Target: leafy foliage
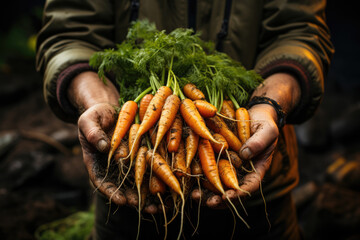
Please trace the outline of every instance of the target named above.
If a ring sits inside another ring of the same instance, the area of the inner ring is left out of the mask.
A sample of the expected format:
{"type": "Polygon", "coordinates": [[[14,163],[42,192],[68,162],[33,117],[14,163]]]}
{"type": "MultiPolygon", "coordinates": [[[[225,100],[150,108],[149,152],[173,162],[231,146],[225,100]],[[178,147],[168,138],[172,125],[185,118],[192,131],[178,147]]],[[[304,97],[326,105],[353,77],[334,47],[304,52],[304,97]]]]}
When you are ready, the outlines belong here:
{"type": "Polygon", "coordinates": [[[90,65],[98,70],[99,76],[103,78],[108,73],[113,73],[119,86],[122,101],[134,99],[144,90],[151,86],[155,92],[160,85],[168,85],[172,87],[178,84],[181,87],[187,83],[192,82],[206,94],[211,103],[218,107],[220,106],[225,95],[231,95],[240,105],[245,104],[248,99],[249,95],[262,80],[260,76],[252,70],[248,71],[240,63],[235,61],[225,54],[215,51],[213,43],[201,40],[200,35],[195,33],[190,29],[178,28],[168,34],[164,31],[160,31],[156,29],[155,25],[146,20],[134,22],[128,32],[126,40],[122,43],[118,45],[116,49],[106,49],[93,55],[90,60],[90,65]]]}

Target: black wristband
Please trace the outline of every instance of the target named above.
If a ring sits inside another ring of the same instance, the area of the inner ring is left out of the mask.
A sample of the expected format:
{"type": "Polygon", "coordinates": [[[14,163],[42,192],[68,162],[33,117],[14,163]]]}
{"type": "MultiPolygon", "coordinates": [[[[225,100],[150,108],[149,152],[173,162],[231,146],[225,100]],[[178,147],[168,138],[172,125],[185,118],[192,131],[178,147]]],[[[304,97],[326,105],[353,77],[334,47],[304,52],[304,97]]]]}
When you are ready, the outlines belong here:
{"type": "Polygon", "coordinates": [[[252,98],[247,105],[247,107],[248,109],[255,105],[260,104],[267,104],[272,106],[275,110],[277,114],[278,121],[277,124],[279,129],[281,129],[285,124],[286,113],[282,109],[280,105],[274,100],[270,98],[261,96],[256,96],[252,98]]]}

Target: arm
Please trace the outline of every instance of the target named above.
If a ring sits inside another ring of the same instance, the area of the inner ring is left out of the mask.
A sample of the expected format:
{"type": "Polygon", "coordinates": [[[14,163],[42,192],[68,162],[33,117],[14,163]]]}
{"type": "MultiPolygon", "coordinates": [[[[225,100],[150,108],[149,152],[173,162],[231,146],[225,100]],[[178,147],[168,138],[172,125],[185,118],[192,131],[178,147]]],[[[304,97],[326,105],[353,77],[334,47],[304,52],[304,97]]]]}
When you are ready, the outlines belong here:
{"type": "MultiPolygon", "coordinates": [[[[287,1],[285,5],[281,0],[265,1],[263,9],[263,19],[260,31],[259,50],[254,69],[263,76],[265,80],[264,84],[254,91],[253,96],[265,96],[275,100],[287,114],[286,122],[291,124],[304,122],[312,116],[320,102],[323,94],[324,77],[329,67],[331,57],[334,51],[330,39],[329,31],[325,23],[324,9],[326,1],[316,0],[305,3],[301,1],[287,1]]],[[[271,164],[272,158],[279,134],[279,130],[276,124],[278,120],[275,109],[266,103],[252,106],[249,110],[250,118],[254,120],[251,124],[252,137],[245,143],[240,152],[241,158],[253,160],[257,173],[248,174],[244,180],[243,189],[253,192],[259,189],[260,183],[271,164]]],[[[222,202],[221,196],[216,195],[207,199],[206,204],[210,207],[219,207],[222,202]]],[[[230,189],[226,194],[231,198],[236,199],[237,195],[244,196],[243,192],[236,192],[230,189]]],[[[200,193],[195,191],[192,196],[197,199],[200,193]]]]}
{"type": "Polygon", "coordinates": [[[44,10],[44,20],[43,27],[38,34],[36,68],[44,74],[44,90],[46,102],[55,114],[61,119],[68,122],[78,123],[79,137],[83,152],[83,159],[91,181],[96,188],[108,197],[112,196],[112,201],[120,205],[127,204],[127,199],[120,190],[114,194],[116,188],[113,182],[103,181],[105,171],[102,163],[106,162],[107,152],[109,148],[109,137],[116,120],[116,115],[114,106],[118,105],[119,94],[113,83],[107,79],[107,84],[103,83],[88,63],[90,56],[96,51],[114,46],[114,21],[112,1],[79,1],[47,0],[44,10]]]}
{"type": "Polygon", "coordinates": [[[43,84],[45,100],[54,113],[61,119],[68,122],[76,122],[78,115],[73,112],[73,109],[62,106],[60,96],[66,96],[65,92],[71,80],[78,74],[83,71],[90,71],[91,69],[87,64],[91,55],[98,50],[114,46],[113,35],[114,37],[113,9],[112,2],[107,0],[101,1],[82,1],[74,0],[70,1],[54,0],[47,0],[44,7],[43,22],[43,26],[38,35],[37,44],[36,67],[43,75],[43,84]],[[72,66],[81,64],[81,67],[72,67],[72,66]]]}

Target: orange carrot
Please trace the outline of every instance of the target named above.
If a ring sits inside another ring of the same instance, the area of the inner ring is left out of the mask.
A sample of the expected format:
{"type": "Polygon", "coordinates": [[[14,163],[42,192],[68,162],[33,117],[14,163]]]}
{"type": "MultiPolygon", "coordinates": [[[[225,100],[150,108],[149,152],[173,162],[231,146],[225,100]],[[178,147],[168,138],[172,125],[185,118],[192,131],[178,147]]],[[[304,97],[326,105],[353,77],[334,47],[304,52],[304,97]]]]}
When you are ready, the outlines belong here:
{"type": "Polygon", "coordinates": [[[144,117],[146,110],[149,105],[152,98],[153,98],[153,94],[146,94],[141,100],[139,104],[139,117],[140,121],[142,121],[144,117]]]}
{"type": "Polygon", "coordinates": [[[176,176],[179,178],[186,176],[188,175],[186,174],[190,174],[190,168],[187,168],[186,165],[186,153],[184,143],[183,141],[180,141],[179,148],[177,152],[175,153],[173,166],[174,166],[173,170],[176,176]]]}
{"type": "Polygon", "coordinates": [[[154,175],[153,174],[150,178],[150,182],[149,187],[150,193],[158,197],[162,207],[164,217],[165,225],[165,230],[164,239],[168,238],[167,237],[167,218],[165,208],[165,206],[162,199],[161,194],[164,194],[166,190],[166,186],[164,182],[161,179],[154,175]]]}
{"type": "Polygon", "coordinates": [[[195,100],[194,103],[201,116],[205,118],[212,117],[216,115],[217,109],[215,106],[208,102],[204,100],[195,100]]]}
{"type": "Polygon", "coordinates": [[[231,107],[233,109],[235,109],[235,106],[233,102],[231,102],[233,101],[229,99],[227,100],[223,100],[226,101],[230,108],[231,107]]]}
{"type": "Polygon", "coordinates": [[[120,144],[121,141],[128,131],[131,125],[135,118],[137,110],[138,110],[138,106],[136,102],[130,100],[130,101],[125,102],[120,111],[118,118],[113,135],[112,136],[110,150],[108,155],[108,159],[107,168],[108,169],[110,165],[110,161],[114,152],[120,144]]]}
{"type": "Polygon", "coordinates": [[[224,100],[222,106],[220,113],[222,115],[226,117],[227,118],[223,118],[224,121],[233,132],[237,132],[236,126],[235,115],[235,110],[233,106],[233,104],[231,100],[224,100]],[[232,119],[234,120],[231,120],[232,119]]]}
{"type": "Polygon", "coordinates": [[[221,110],[220,111],[221,114],[229,118],[234,119],[235,119],[235,108],[234,110],[232,102],[228,100],[224,100],[222,106],[221,110]]]}
{"type": "Polygon", "coordinates": [[[220,143],[217,143],[211,142],[211,144],[215,153],[221,153],[227,150],[228,150],[229,146],[228,143],[224,137],[220,134],[218,133],[216,133],[212,136],[220,143]]]}
{"type": "Polygon", "coordinates": [[[159,194],[157,193],[164,194],[166,190],[166,184],[159,178],[155,175],[153,175],[150,180],[149,189],[150,193],[154,195],[155,195],[159,194]]]}
{"type": "MultiPolygon", "coordinates": [[[[166,161],[167,153],[165,149],[164,141],[161,141],[159,147],[158,145],[158,149],[155,151],[158,152],[166,161]]],[[[152,146],[153,145],[155,145],[156,137],[157,133],[156,132],[156,128],[154,127],[152,127],[149,131],[150,138],[152,146]]]]}
{"type": "Polygon", "coordinates": [[[186,156],[186,166],[188,169],[191,165],[191,163],[196,154],[198,146],[199,140],[199,135],[194,132],[190,127],[187,131],[188,135],[185,140],[186,156]]]}
{"type": "MultiPolygon", "coordinates": [[[[151,100],[147,109],[144,115],[143,120],[141,123],[135,138],[134,142],[152,127],[153,127],[160,117],[163,106],[167,97],[172,94],[172,90],[169,87],[165,86],[161,86],[151,100]]],[[[130,150],[130,154],[131,154],[133,150],[133,146],[129,146],[130,150]]]]}
{"type": "Polygon", "coordinates": [[[200,178],[203,173],[201,166],[198,160],[192,160],[191,163],[190,168],[191,166],[191,173],[194,177],[195,176],[198,186],[200,195],[199,194],[198,209],[198,213],[197,222],[192,235],[193,235],[196,233],[199,226],[200,220],[201,198],[202,194],[202,192],[200,178]]]}
{"type": "Polygon", "coordinates": [[[126,159],[129,153],[128,142],[123,139],[120,144],[116,150],[114,154],[114,158],[117,163],[120,164],[126,164],[126,160],[129,158],[126,159]]]}
{"type": "Polygon", "coordinates": [[[146,155],[146,157],[148,164],[152,164],[152,168],[156,176],[160,178],[168,186],[176,193],[180,196],[182,201],[180,230],[179,232],[178,239],[180,239],[183,227],[183,221],[185,201],[184,195],[181,189],[180,183],[176,177],[172,172],[169,165],[166,162],[158,153],[153,153],[152,151],[148,151],[146,155]]]}
{"type": "Polygon", "coordinates": [[[241,188],[239,186],[238,178],[237,178],[235,170],[228,160],[224,159],[220,159],[218,163],[219,172],[220,178],[223,184],[228,188],[239,190],[241,190],[241,188]]]}
{"type": "Polygon", "coordinates": [[[141,137],[140,137],[136,139],[136,135],[140,126],[140,124],[136,123],[134,123],[131,127],[129,131],[129,146],[133,146],[133,151],[130,156],[130,163],[132,163],[135,157],[141,141],[141,137]]]}
{"type": "MultiPolygon", "coordinates": [[[[243,144],[249,139],[251,135],[250,122],[250,117],[248,112],[246,108],[241,107],[236,110],[236,116],[238,132],[239,137],[243,144]]],[[[259,183],[259,187],[260,193],[264,202],[264,203],[266,218],[269,224],[269,226],[271,226],[270,221],[268,217],[267,210],[267,206],[264,195],[262,189],[262,184],[260,180],[259,183]]],[[[258,174],[256,169],[251,159],[250,158],[249,162],[252,169],[256,174],[258,174]]]]}
{"type": "Polygon", "coordinates": [[[166,133],[170,128],[177,114],[180,104],[180,99],[177,95],[173,94],[166,98],[166,100],[162,110],[160,120],[159,118],[158,128],[156,136],[156,140],[154,146],[154,150],[155,152],[157,148],[166,133]]]}
{"type": "Polygon", "coordinates": [[[250,119],[249,114],[246,108],[241,108],[243,107],[236,109],[236,116],[238,132],[238,135],[243,145],[250,137],[250,119]]]}
{"type": "Polygon", "coordinates": [[[230,160],[232,165],[237,169],[239,169],[243,164],[243,162],[239,156],[238,153],[237,153],[233,151],[228,151],[229,160],[230,160]]]}
{"type": "Polygon", "coordinates": [[[166,162],[158,153],[154,153],[151,151],[147,151],[146,156],[146,160],[148,164],[151,164],[151,160],[152,162],[152,168],[153,172],[163,181],[165,182],[167,186],[168,186],[178,194],[181,196],[183,195],[180,184],[178,180],[172,172],[169,165],[166,162]],[[152,160],[152,156],[153,158],[153,162],[152,160]]]}
{"type": "Polygon", "coordinates": [[[204,100],[205,98],[205,96],[201,90],[197,88],[194,84],[190,83],[187,83],[183,88],[183,92],[186,97],[192,100],[204,100]]]}
{"type": "Polygon", "coordinates": [[[138,214],[139,212],[138,221],[138,227],[137,240],[139,235],[140,230],[141,216],[141,211],[143,204],[142,192],[140,191],[144,190],[144,187],[142,187],[143,178],[145,173],[147,164],[146,163],[145,155],[148,149],[146,146],[141,146],[143,147],[140,147],[136,157],[134,169],[135,171],[135,184],[137,188],[138,194],[138,214]]]}
{"type": "Polygon", "coordinates": [[[216,141],[211,134],[206,125],[205,122],[197,110],[195,104],[190,99],[186,98],[182,102],[180,106],[180,112],[183,118],[187,124],[189,126],[201,137],[205,139],[207,139],[211,141],[216,142],[216,141]]]}
{"type": "Polygon", "coordinates": [[[175,120],[174,120],[170,129],[168,132],[167,137],[167,148],[168,152],[172,153],[177,151],[179,147],[180,142],[182,137],[183,123],[183,121],[180,115],[181,114],[176,114],[175,120]]]}
{"type": "Polygon", "coordinates": [[[215,116],[211,118],[208,118],[205,120],[208,127],[213,131],[222,135],[226,140],[229,146],[229,148],[235,151],[239,151],[242,146],[242,145],[238,137],[231,131],[223,120],[218,116],[215,116]]]}
{"type": "Polygon", "coordinates": [[[135,184],[138,190],[139,191],[140,191],[140,187],[143,181],[143,179],[146,169],[146,165],[147,167],[145,156],[147,152],[148,148],[145,146],[141,146],[143,147],[140,147],[137,153],[137,157],[136,157],[134,169],[135,173],[135,184]]]}
{"type": "MultiPolygon", "coordinates": [[[[247,193],[250,197],[250,193],[247,191],[240,188],[235,168],[233,167],[229,161],[224,159],[220,159],[218,163],[220,178],[225,187],[232,189],[233,189],[247,193]]],[[[238,196],[239,201],[243,208],[243,209],[247,215],[247,212],[239,197],[238,196]]]]}
{"type": "Polygon", "coordinates": [[[142,135],[150,129],[157,122],[160,117],[162,110],[164,104],[167,97],[172,94],[172,90],[169,87],[165,86],[161,86],[151,100],[147,109],[145,113],[138,132],[138,135],[142,135]]]}
{"type": "Polygon", "coordinates": [[[201,166],[206,177],[209,181],[209,182],[213,184],[216,189],[223,194],[225,194],[225,192],[221,182],[217,165],[215,158],[215,154],[209,140],[201,138],[199,144],[198,149],[199,159],[200,157],[201,166]]]}
{"type": "Polygon", "coordinates": [[[194,160],[193,162],[192,160],[191,167],[191,174],[194,175],[199,175],[199,176],[203,174],[203,172],[199,161],[194,160]]]}

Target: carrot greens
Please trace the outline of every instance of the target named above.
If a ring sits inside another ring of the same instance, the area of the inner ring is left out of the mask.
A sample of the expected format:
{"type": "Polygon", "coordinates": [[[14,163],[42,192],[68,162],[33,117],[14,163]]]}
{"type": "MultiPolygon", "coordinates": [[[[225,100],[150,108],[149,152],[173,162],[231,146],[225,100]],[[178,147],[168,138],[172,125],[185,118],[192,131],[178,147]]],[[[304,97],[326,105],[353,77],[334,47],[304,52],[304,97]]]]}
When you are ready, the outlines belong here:
{"type": "Polygon", "coordinates": [[[157,30],[154,24],[146,20],[133,22],[129,30],[126,39],[114,48],[97,52],[90,58],[90,65],[98,70],[99,77],[103,78],[108,74],[112,74],[119,87],[121,101],[122,103],[130,99],[134,99],[142,92],[151,85],[154,93],[161,85],[169,85],[172,89],[176,86],[181,88],[187,83],[193,83],[202,91],[207,94],[207,99],[220,110],[224,97],[231,94],[240,105],[245,104],[248,99],[250,93],[260,84],[262,80],[260,76],[252,70],[247,70],[238,62],[232,59],[228,55],[215,51],[213,43],[203,41],[198,33],[194,33],[191,29],[178,28],[167,34],[166,32],[157,30]],[[176,83],[166,83],[175,79],[176,83]]]}

